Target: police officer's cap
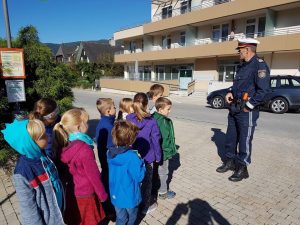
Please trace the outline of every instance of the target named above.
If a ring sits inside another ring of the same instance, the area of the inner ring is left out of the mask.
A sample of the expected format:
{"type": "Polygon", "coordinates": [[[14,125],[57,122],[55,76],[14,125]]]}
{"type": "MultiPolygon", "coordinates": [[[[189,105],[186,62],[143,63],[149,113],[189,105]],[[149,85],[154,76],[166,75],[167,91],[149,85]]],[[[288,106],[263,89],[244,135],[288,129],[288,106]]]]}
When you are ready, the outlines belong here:
{"type": "Polygon", "coordinates": [[[238,50],[241,48],[249,47],[254,46],[256,47],[260,42],[255,39],[251,38],[239,38],[238,41],[238,47],[235,49],[238,50]]]}

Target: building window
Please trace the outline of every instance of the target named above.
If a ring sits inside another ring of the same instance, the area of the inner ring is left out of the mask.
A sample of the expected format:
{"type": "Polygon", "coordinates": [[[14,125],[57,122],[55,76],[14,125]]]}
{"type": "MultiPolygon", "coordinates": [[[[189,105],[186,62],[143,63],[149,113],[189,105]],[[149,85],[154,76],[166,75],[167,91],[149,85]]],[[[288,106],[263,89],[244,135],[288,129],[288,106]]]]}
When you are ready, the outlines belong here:
{"type": "Polygon", "coordinates": [[[215,5],[222,4],[230,1],[228,0],[215,0],[215,5]]]}
{"type": "Polygon", "coordinates": [[[229,33],[229,24],[222,24],[222,30],[221,28],[222,32],[221,35],[221,39],[222,41],[226,41],[228,37],[229,33]]]}
{"type": "Polygon", "coordinates": [[[180,35],[180,44],[181,46],[185,46],[186,44],[186,32],[181,32],[180,35]]]}
{"type": "Polygon", "coordinates": [[[134,41],[130,41],[129,46],[131,54],[132,53],[136,51],[136,42],[134,41]]]}
{"type": "Polygon", "coordinates": [[[167,6],[169,7],[162,8],[162,19],[166,19],[167,18],[172,17],[172,6],[167,6]]]}
{"type": "Polygon", "coordinates": [[[212,27],[212,38],[213,42],[218,42],[220,37],[220,25],[216,25],[212,27]]]}
{"type": "Polygon", "coordinates": [[[189,1],[184,1],[181,3],[181,7],[180,8],[181,14],[184,14],[191,11],[191,0],[187,0],[189,1]]]}
{"type": "Polygon", "coordinates": [[[170,49],[171,47],[171,39],[170,35],[166,35],[162,36],[162,48],[165,49],[170,49]]]}
{"type": "Polygon", "coordinates": [[[212,28],[212,41],[215,42],[226,41],[228,39],[229,31],[229,24],[222,24],[220,25],[214,25],[212,28]]]}
{"type": "Polygon", "coordinates": [[[258,23],[258,37],[262,37],[265,36],[265,31],[266,17],[260,17],[258,23]]]}
{"type": "Polygon", "coordinates": [[[231,64],[220,64],[219,67],[219,81],[224,82],[232,82],[234,79],[237,69],[237,64],[233,63],[231,64]]]}
{"type": "Polygon", "coordinates": [[[247,20],[246,31],[246,37],[249,38],[254,38],[255,31],[255,27],[256,19],[249,19],[247,20]]]}
{"type": "Polygon", "coordinates": [[[156,80],[164,80],[165,78],[165,67],[160,65],[159,64],[156,68],[156,80]]]}

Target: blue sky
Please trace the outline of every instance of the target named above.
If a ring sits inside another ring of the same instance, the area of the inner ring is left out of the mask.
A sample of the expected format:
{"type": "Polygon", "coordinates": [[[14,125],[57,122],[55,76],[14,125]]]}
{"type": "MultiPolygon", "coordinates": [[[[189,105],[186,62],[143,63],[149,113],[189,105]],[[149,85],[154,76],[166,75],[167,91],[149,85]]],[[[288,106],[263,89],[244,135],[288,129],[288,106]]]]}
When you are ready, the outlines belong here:
{"type": "MultiPolygon", "coordinates": [[[[47,42],[58,43],[76,41],[84,41],[91,40],[108,39],[112,37],[114,33],[122,28],[136,25],[150,20],[151,16],[151,0],[7,0],[10,19],[11,35],[15,37],[20,27],[28,25],[33,25],[38,29],[40,40],[45,43],[47,42]]],[[[0,7],[0,37],[6,37],[2,1],[0,7]]]]}

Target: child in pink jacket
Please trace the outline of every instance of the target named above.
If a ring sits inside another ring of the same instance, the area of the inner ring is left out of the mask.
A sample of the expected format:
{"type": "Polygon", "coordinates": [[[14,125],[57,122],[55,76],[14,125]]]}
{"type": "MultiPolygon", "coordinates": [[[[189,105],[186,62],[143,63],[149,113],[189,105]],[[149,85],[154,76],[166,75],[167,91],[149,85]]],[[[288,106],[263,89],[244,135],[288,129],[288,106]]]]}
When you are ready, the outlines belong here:
{"type": "Polygon", "coordinates": [[[85,134],[88,128],[87,122],[88,120],[88,115],[85,110],[76,108],[78,109],[72,109],[64,113],[61,119],[61,122],[55,125],[54,130],[54,140],[53,147],[57,156],[60,156],[61,161],[67,165],[72,179],[70,182],[74,184],[74,194],[77,201],[67,201],[67,206],[65,218],[67,224],[78,225],[88,224],[89,225],[96,225],[104,219],[105,215],[100,202],[104,202],[107,198],[107,194],[102,183],[100,173],[96,163],[94,153],[92,148],[93,144],[93,140],[89,136],[85,134]]]}

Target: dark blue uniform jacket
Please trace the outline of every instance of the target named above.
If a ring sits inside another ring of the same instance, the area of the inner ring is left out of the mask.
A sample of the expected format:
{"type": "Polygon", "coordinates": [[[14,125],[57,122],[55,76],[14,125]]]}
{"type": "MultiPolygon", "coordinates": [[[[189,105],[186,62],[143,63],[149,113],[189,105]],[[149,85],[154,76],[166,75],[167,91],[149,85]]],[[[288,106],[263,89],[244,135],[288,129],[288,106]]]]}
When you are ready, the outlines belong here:
{"type": "Polygon", "coordinates": [[[241,99],[244,92],[248,92],[248,95],[250,98],[246,105],[248,108],[252,109],[260,105],[264,102],[265,95],[270,91],[270,72],[269,68],[266,63],[255,55],[255,56],[251,58],[248,62],[244,62],[239,65],[231,91],[233,95],[235,100],[241,99]]]}

